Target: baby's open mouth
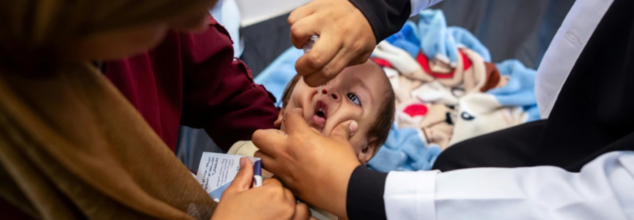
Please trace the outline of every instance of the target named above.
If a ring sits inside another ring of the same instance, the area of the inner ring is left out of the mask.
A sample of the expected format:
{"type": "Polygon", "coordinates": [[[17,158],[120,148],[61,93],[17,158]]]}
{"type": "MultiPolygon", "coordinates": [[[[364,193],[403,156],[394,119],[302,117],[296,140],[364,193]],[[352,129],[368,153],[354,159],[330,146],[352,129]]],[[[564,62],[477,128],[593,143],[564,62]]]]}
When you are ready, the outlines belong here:
{"type": "Polygon", "coordinates": [[[319,101],[315,104],[314,115],[311,120],[311,125],[315,128],[321,131],[325,126],[326,120],[327,120],[328,110],[327,106],[324,102],[320,101],[319,101]]]}
{"type": "Polygon", "coordinates": [[[323,108],[319,108],[316,113],[317,116],[324,118],[326,118],[323,108]]]}

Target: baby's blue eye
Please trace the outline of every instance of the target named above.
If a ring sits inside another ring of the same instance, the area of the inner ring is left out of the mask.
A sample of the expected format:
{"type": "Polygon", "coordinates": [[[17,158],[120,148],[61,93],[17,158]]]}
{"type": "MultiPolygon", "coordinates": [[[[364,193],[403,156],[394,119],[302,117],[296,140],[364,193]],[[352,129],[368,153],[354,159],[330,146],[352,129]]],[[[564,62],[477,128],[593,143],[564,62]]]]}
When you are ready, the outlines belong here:
{"type": "Polygon", "coordinates": [[[359,99],[357,95],[353,93],[348,93],[347,95],[348,99],[352,101],[354,103],[359,106],[361,106],[360,100],[359,99]]]}

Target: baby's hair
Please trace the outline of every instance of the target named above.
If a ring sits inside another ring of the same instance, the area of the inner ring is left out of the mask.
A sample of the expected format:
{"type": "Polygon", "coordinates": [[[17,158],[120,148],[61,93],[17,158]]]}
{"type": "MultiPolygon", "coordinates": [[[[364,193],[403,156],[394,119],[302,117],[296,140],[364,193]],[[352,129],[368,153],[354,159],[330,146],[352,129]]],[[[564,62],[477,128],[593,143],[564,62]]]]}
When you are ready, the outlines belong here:
{"type": "MultiPolygon", "coordinates": [[[[388,78],[383,70],[377,63],[370,59],[370,61],[380,69],[384,77],[383,81],[388,91],[385,93],[386,97],[381,105],[382,107],[379,111],[377,120],[373,124],[371,128],[368,132],[368,137],[376,137],[376,140],[368,144],[371,146],[379,147],[383,145],[387,139],[394,119],[395,111],[395,96],[394,91],[390,82],[388,78]]],[[[296,85],[301,78],[301,76],[295,75],[288,84],[283,93],[282,100],[282,108],[286,108],[287,104],[296,85]]],[[[375,150],[374,153],[378,152],[378,150],[375,150]]]]}
{"type": "Polygon", "coordinates": [[[288,100],[290,100],[291,95],[297,83],[301,78],[301,76],[299,75],[295,75],[287,85],[285,89],[284,90],[282,98],[282,108],[286,108],[288,103],[288,100]]]}
{"type": "Polygon", "coordinates": [[[378,151],[378,148],[382,146],[386,141],[388,137],[390,130],[394,120],[396,108],[395,105],[395,94],[392,86],[389,79],[384,71],[374,60],[370,59],[370,60],[375,66],[381,70],[384,84],[387,89],[385,96],[386,96],[383,103],[381,103],[382,108],[379,111],[377,120],[373,124],[371,128],[368,133],[368,137],[376,137],[377,139],[373,142],[369,143],[370,146],[376,146],[377,150],[373,151],[375,155],[378,151]]]}

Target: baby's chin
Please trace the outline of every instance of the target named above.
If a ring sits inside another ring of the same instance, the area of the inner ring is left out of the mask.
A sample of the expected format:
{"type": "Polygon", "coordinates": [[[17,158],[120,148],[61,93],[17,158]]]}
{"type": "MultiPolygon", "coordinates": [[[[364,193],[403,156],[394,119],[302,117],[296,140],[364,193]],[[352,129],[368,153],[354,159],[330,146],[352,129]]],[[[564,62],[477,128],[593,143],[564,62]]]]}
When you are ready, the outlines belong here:
{"type": "Polygon", "coordinates": [[[316,127],[312,125],[311,126],[309,121],[308,124],[309,122],[309,127],[313,130],[319,133],[320,133],[325,136],[329,136],[330,135],[332,131],[331,129],[323,128],[324,129],[317,127],[316,127]]]}

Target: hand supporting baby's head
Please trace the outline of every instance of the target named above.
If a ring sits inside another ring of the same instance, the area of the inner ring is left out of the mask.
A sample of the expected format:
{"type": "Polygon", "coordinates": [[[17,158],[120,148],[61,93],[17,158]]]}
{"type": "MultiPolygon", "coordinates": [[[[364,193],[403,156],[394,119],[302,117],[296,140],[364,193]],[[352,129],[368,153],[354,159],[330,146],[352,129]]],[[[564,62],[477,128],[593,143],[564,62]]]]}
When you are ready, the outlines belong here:
{"type": "MultiPolygon", "coordinates": [[[[350,137],[350,142],[361,163],[367,163],[374,155],[386,140],[394,118],[395,106],[395,95],[387,77],[379,65],[369,59],[366,63],[346,68],[335,78],[325,85],[321,87],[322,91],[318,91],[318,88],[313,88],[304,83],[300,76],[295,76],[287,86],[282,97],[283,106],[275,126],[280,126],[282,117],[286,110],[297,108],[303,109],[303,116],[310,126],[325,135],[329,135],[334,128],[341,123],[350,120],[355,120],[359,126],[357,132],[350,137]]],[[[283,125],[280,129],[285,130],[283,125]]]]}

